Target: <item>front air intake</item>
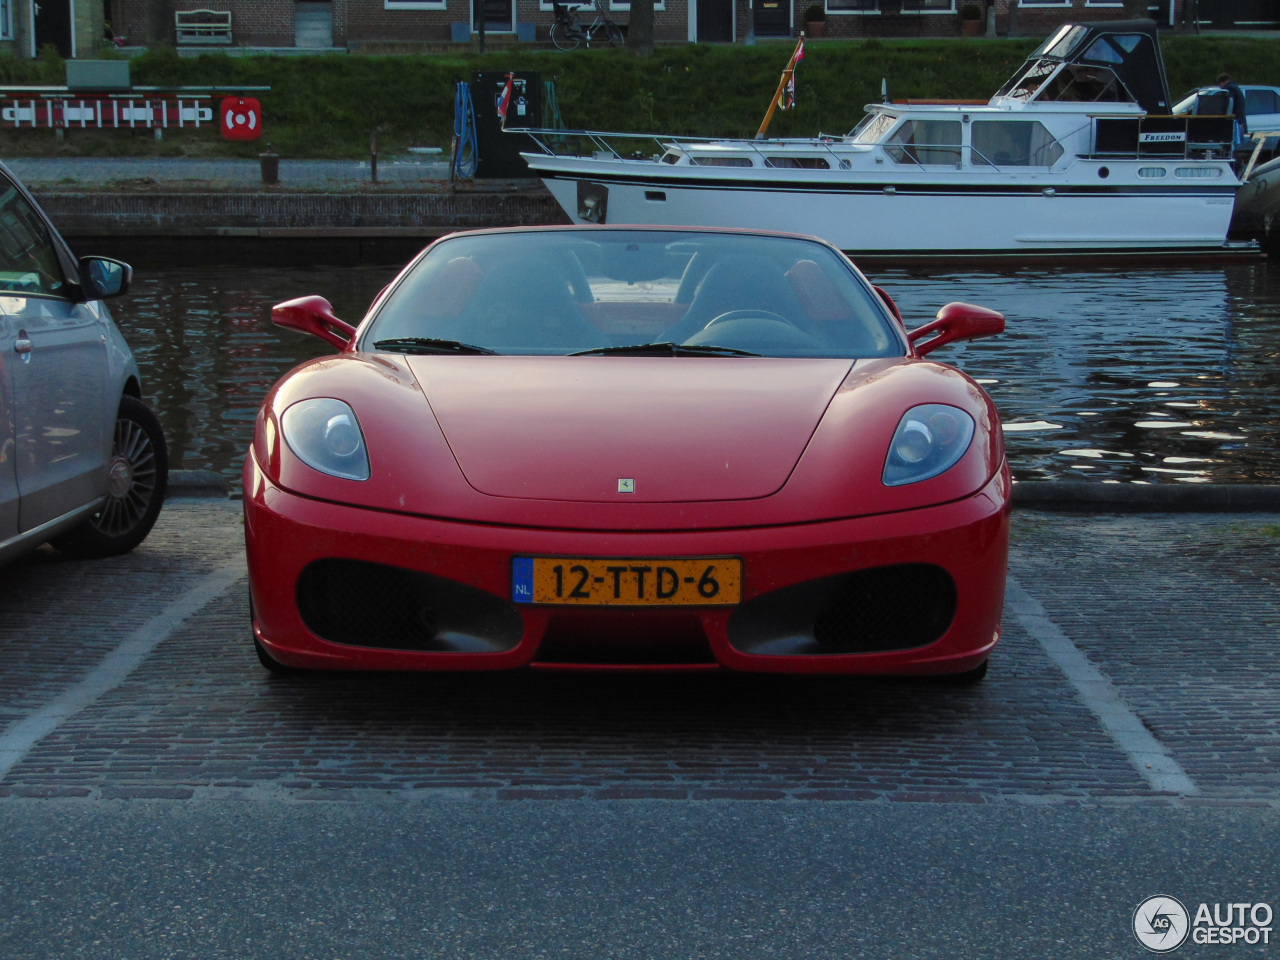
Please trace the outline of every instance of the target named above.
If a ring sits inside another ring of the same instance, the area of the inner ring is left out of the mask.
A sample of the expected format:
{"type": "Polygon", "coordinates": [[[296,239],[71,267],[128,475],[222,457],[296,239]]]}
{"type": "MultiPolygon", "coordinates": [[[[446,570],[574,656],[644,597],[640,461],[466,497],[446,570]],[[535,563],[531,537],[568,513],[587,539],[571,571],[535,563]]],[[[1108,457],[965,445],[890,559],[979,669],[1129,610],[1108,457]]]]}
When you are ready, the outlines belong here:
{"type": "Polygon", "coordinates": [[[876,568],[842,576],[832,587],[814,619],[813,635],[818,644],[833,651],[846,652],[866,652],[907,649],[926,645],[940,638],[952,621],[956,607],[956,592],[950,576],[938,566],[914,564],[876,568]]]}
{"type": "Polygon", "coordinates": [[[523,633],[523,621],[511,602],[480,589],[413,570],[356,560],[326,559],[307,565],[298,580],[296,595],[299,612],[307,628],[323,640],[344,645],[433,652],[500,652],[517,647],[523,633]]]}
{"type": "Polygon", "coordinates": [[[870,653],[910,649],[934,643],[945,634],[956,614],[957,596],[954,581],[944,569],[929,564],[903,564],[850,572],[787,587],[747,601],[733,613],[727,629],[731,646],[744,653],[762,655],[817,655],[870,653]]]}

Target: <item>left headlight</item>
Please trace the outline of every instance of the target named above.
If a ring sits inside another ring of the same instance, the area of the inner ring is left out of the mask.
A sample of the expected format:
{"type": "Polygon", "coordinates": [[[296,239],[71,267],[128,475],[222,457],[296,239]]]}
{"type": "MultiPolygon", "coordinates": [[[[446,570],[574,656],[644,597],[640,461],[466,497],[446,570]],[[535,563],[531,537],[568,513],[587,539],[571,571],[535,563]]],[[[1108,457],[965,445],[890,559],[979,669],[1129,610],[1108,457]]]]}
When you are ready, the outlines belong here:
{"type": "Polygon", "coordinates": [[[902,417],[892,439],[882,475],[882,482],[888,486],[905,485],[937,476],[956,464],[968,448],[975,434],[975,421],[969,414],[958,408],[941,404],[926,404],[912,408],[902,417]]]}
{"type": "Polygon", "coordinates": [[[298,458],[317,471],[336,477],[360,481],[369,479],[370,471],[367,453],[359,423],[352,408],[340,400],[329,398],[316,398],[297,402],[286,409],[281,419],[282,433],[289,447],[298,458]]]}

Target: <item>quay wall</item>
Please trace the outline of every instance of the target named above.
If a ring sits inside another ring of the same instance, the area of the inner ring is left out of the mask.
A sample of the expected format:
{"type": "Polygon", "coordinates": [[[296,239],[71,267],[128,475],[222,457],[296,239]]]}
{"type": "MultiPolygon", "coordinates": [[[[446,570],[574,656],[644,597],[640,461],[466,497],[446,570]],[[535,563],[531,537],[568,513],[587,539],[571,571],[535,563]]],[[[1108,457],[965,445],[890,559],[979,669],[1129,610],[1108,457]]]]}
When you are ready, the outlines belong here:
{"type": "Polygon", "coordinates": [[[519,187],[509,190],[417,192],[189,192],[183,191],[121,192],[50,189],[33,191],[44,209],[67,237],[225,237],[229,236],[294,237],[411,235],[429,237],[460,229],[568,222],[550,194],[540,188],[519,187]]]}

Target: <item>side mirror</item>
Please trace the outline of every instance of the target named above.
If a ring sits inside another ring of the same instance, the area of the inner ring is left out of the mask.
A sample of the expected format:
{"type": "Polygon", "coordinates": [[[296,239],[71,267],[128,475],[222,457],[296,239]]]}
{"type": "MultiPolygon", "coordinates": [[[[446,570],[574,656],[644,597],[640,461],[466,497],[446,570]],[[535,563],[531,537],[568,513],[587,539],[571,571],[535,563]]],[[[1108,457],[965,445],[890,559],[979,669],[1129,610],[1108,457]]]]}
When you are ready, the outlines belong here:
{"type": "Polygon", "coordinates": [[[323,297],[313,295],[298,298],[278,304],[272,308],[272,320],[276,325],[315,336],[342,350],[348,345],[355,332],[356,328],[334,316],[331,304],[323,297]]]}
{"type": "Polygon", "coordinates": [[[90,256],[79,259],[79,269],[81,290],[86,301],[105,299],[120,296],[127,292],[132,279],[132,268],[124,262],[104,257],[90,256]]]}
{"type": "Polygon", "coordinates": [[[918,356],[923,356],[939,347],[955,341],[980,338],[1001,333],[1005,330],[1005,318],[1003,314],[980,306],[954,301],[940,309],[935,320],[908,333],[908,339],[914,347],[918,356]],[[930,335],[935,335],[922,343],[916,342],[930,335]]]}

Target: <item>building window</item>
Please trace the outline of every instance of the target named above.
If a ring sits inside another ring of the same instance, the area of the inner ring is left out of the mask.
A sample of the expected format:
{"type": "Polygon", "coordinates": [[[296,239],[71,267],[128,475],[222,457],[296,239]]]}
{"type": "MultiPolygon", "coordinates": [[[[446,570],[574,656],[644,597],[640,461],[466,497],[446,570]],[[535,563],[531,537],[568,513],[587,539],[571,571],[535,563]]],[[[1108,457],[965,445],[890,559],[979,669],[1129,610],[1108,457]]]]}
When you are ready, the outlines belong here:
{"type": "Polygon", "coordinates": [[[955,0],[903,0],[901,9],[902,13],[952,13],[956,12],[955,0]]]}
{"type": "Polygon", "coordinates": [[[446,10],[446,0],[384,0],[384,9],[405,11],[420,10],[446,10]]]}
{"type": "Polygon", "coordinates": [[[1019,7],[1070,7],[1072,4],[1072,0],[1020,0],[1019,7]]]}
{"type": "MultiPolygon", "coordinates": [[[[565,0],[563,5],[580,7],[578,17],[585,23],[590,23],[596,12],[595,6],[588,0],[565,0]]],[[[630,0],[608,0],[608,13],[627,12],[631,9],[630,0]]],[[[540,0],[539,9],[543,11],[553,11],[553,0],[540,0]]],[[[654,0],[654,12],[664,12],[666,8],[665,0],[654,0]]]]}
{"type": "Polygon", "coordinates": [[[838,14],[857,13],[879,13],[879,0],[827,0],[826,7],[828,13],[838,14]]]}

